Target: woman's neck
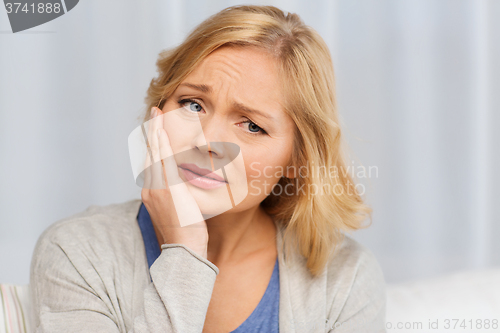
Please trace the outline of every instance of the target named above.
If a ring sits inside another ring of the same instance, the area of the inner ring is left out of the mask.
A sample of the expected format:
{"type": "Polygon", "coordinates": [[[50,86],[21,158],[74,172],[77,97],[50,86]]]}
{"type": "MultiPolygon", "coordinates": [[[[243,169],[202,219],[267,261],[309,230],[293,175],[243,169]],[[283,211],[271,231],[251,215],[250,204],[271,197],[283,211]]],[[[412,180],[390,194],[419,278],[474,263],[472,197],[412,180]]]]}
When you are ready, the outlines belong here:
{"type": "Polygon", "coordinates": [[[274,247],[276,238],[276,227],[272,219],[259,205],[252,209],[241,212],[233,213],[228,212],[211,218],[206,220],[209,235],[207,259],[217,266],[221,266],[226,263],[237,262],[258,251],[265,250],[270,246],[274,247]]]}

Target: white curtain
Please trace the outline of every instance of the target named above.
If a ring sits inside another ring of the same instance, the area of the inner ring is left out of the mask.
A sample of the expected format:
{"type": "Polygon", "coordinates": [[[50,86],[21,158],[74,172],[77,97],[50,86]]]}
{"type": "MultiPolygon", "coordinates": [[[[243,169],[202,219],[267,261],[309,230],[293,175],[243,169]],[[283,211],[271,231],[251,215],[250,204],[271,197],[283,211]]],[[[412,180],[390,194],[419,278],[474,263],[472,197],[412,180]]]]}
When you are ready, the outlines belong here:
{"type": "MultiPolygon", "coordinates": [[[[353,168],[362,165],[371,171],[370,177],[359,179],[366,189],[365,198],[374,210],[372,227],[354,233],[354,237],[373,251],[381,264],[389,283],[437,275],[452,271],[500,265],[500,220],[494,209],[500,205],[499,185],[500,99],[500,2],[493,0],[399,0],[357,1],[351,0],[295,1],[253,1],[257,4],[270,4],[298,14],[322,35],[332,51],[337,81],[337,92],[344,131],[350,145],[353,168]]],[[[0,12],[0,283],[28,283],[31,255],[40,233],[55,221],[81,211],[92,204],[105,205],[140,197],[140,189],[135,186],[128,158],[127,136],[138,124],[144,110],[143,99],[150,80],[155,74],[155,60],[160,51],[180,43],[190,30],[210,15],[239,1],[155,1],[81,0],[73,10],[55,20],[23,32],[12,34],[5,9],[0,12]]]]}

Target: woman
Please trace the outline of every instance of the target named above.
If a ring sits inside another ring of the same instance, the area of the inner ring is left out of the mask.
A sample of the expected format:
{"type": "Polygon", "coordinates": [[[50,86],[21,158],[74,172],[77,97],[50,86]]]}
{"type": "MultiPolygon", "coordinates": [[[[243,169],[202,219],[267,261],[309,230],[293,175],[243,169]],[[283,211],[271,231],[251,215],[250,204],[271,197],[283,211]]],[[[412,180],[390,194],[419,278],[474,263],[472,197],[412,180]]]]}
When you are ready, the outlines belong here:
{"type": "Polygon", "coordinates": [[[198,26],[179,47],[162,53],[157,63],[159,75],[151,83],[147,93],[147,132],[143,127],[151,163],[145,162],[141,180],[142,199],[102,207],[93,205],[85,211],[54,224],[44,232],[37,243],[32,262],[30,283],[34,304],[37,332],[385,332],[385,290],[382,272],[372,253],[342,232],[362,228],[361,222],[372,212],[362,201],[346,168],[335,98],[333,66],[328,49],[321,37],[294,14],[286,14],[273,6],[234,6],[219,12],[198,26]]]}

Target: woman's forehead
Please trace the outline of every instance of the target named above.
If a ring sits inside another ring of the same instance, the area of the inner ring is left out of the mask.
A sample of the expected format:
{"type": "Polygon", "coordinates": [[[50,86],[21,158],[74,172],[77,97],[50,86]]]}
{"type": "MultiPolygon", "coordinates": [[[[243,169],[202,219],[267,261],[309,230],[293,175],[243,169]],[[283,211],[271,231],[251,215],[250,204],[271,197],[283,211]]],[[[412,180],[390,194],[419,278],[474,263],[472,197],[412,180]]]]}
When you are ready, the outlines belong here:
{"type": "Polygon", "coordinates": [[[189,75],[185,81],[200,80],[204,80],[198,84],[211,84],[215,89],[217,85],[223,86],[226,85],[238,86],[247,90],[251,89],[266,93],[268,96],[279,89],[279,77],[275,59],[271,57],[263,50],[252,47],[224,47],[215,51],[206,57],[189,75]]]}
{"type": "Polygon", "coordinates": [[[271,109],[283,109],[283,95],[280,90],[280,80],[275,59],[261,49],[253,47],[224,47],[215,51],[204,59],[180,84],[178,89],[187,87],[215,98],[234,99],[256,109],[266,108],[271,109]]]}

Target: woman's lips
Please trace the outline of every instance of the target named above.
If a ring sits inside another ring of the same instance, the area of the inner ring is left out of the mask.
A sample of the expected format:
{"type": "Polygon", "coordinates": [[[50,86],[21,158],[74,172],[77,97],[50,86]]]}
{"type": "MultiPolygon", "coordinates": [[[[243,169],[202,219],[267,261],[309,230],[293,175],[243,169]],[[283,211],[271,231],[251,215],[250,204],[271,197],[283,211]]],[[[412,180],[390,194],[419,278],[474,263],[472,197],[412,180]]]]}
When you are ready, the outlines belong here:
{"type": "Polygon", "coordinates": [[[225,182],[225,180],[210,170],[208,169],[198,167],[196,164],[188,163],[184,163],[179,165],[180,168],[186,169],[192,172],[201,176],[213,179],[221,182],[225,182]]]}
{"type": "Polygon", "coordinates": [[[228,183],[221,177],[217,175],[210,170],[202,168],[200,168],[194,164],[185,163],[178,165],[184,175],[187,181],[193,185],[205,189],[210,189],[217,188],[228,183]]]}

